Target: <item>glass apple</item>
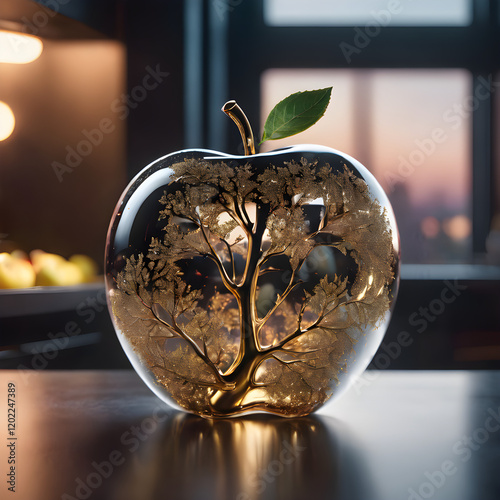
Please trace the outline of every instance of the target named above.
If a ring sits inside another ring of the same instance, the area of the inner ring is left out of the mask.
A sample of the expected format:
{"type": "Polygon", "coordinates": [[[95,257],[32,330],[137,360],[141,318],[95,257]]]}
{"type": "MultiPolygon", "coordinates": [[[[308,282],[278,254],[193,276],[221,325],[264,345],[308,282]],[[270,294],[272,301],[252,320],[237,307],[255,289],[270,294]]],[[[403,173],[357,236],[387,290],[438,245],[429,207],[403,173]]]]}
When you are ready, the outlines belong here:
{"type": "Polygon", "coordinates": [[[289,417],[306,415],[343,392],[356,377],[365,370],[379,346],[389,321],[398,288],[399,248],[397,228],[389,201],[374,177],[357,160],[330,148],[304,145],[258,154],[236,156],[208,150],[184,150],[167,155],[151,163],[131,181],[118,203],[109,228],[106,252],[106,286],[110,311],[120,342],[139,375],[161,399],[178,408],[206,417],[221,417],[263,411],[289,417]]]}

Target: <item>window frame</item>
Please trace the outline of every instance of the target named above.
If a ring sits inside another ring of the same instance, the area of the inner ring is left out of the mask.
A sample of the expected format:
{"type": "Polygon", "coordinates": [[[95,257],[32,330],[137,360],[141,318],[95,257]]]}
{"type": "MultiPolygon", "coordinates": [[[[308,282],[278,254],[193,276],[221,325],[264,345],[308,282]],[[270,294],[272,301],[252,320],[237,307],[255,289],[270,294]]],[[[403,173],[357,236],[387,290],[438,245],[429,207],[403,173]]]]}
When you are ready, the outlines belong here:
{"type": "MultiPolygon", "coordinates": [[[[352,45],[357,26],[268,26],[264,20],[264,0],[187,0],[186,7],[193,17],[193,8],[198,14],[197,20],[203,19],[203,35],[198,37],[197,50],[185,50],[192,56],[196,53],[196,76],[185,71],[185,80],[192,82],[186,92],[186,102],[202,102],[202,109],[186,114],[186,142],[188,146],[201,146],[224,151],[239,151],[239,139],[220,110],[221,103],[229,98],[237,99],[253,124],[260,124],[260,81],[263,71],[272,68],[343,68],[380,69],[397,68],[412,69],[455,68],[467,70],[471,75],[471,89],[475,88],[483,78],[496,77],[500,68],[499,6],[497,0],[472,0],[472,23],[466,26],[386,26],[348,61],[342,51],[341,44],[346,42],[352,45]]],[[[494,135],[493,108],[495,96],[491,92],[472,115],[472,243],[474,260],[484,254],[493,211],[493,139],[494,135]]],[[[193,29],[200,30],[199,23],[195,26],[186,25],[186,47],[191,47],[193,29]]]]}

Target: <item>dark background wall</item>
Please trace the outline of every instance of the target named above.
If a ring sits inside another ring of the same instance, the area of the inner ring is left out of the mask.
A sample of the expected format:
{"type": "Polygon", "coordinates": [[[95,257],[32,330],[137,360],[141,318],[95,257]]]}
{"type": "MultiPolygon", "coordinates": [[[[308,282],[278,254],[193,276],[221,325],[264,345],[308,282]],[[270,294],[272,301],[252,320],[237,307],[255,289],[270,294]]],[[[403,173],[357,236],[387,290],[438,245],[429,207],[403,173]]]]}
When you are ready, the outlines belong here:
{"type": "MultiPolygon", "coordinates": [[[[101,261],[107,224],[119,195],[131,177],[155,158],[185,147],[211,147],[238,153],[241,139],[219,108],[227,98],[237,98],[253,123],[260,123],[260,75],[268,67],[338,67],[343,63],[338,53],[325,49],[324,40],[336,48],[348,29],[281,28],[274,31],[262,24],[261,2],[219,3],[200,1],[88,2],[73,0],[49,13],[40,4],[52,5],[49,1],[38,2],[4,0],[0,9],[0,20],[33,19],[49,19],[38,34],[47,38],[45,58],[23,68],[0,69],[0,100],[10,100],[20,111],[18,128],[10,143],[0,144],[0,231],[27,250],[39,247],[64,254],[86,252],[101,261]],[[89,130],[108,116],[116,128],[60,184],[51,165],[54,160],[63,161],[66,146],[78,145],[83,129],[89,130]]],[[[457,271],[457,266],[403,273],[397,305],[383,345],[371,366],[382,369],[411,369],[500,368],[500,292],[497,272],[470,263],[457,271]]],[[[477,2],[491,10],[483,30],[477,23],[458,33],[457,29],[408,31],[401,28],[387,29],[355,63],[359,67],[443,66],[445,58],[447,67],[469,66],[473,74],[498,73],[498,15],[496,3],[477,2]],[[424,56],[440,47],[430,59],[424,56]]],[[[99,290],[90,290],[66,309],[46,315],[0,317],[3,346],[14,347],[25,341],[50,341],[50,334],[64,331],[69,321],[76,321],[84,334],[99,333],[83,347],[76,346],[47,364],[46,368],[97,367],[128,367],[117,341],[99,290]]],[[[491,138],[485,146],[480,140],[474,154],[475,248],[480,254],[497,201],[492,181],[497,177],[488,156],[494,151],[495,120],[483,114],[474,117],[474,136],[491,138]]],[[[28,348],[22,358],[5,358],[0,366],[33,365],[33,355],[28,348]]]]}

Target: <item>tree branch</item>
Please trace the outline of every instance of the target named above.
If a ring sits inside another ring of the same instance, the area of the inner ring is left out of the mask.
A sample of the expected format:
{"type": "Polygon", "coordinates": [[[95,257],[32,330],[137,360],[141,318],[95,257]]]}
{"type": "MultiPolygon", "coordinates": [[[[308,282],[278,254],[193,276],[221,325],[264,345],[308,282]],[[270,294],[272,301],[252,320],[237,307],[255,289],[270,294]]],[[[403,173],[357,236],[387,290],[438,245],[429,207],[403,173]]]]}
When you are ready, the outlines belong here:
{"type": "Polygon", "coordinates": [[[274,352],[279,350],[283,348],[285,344],[293,340],[309,330],[308,329],[304,330],[300,329],[302,328],[297,328],[294,332],[288,335],[278,343],[271,346],[264,351],[269,352],[274,352]]]}
{"type": "Polygon", "coordinates": [[[226,382],[223,376],[212,361],[205,352],[203,352],[195,341],[180,328],[177,324],[173,315],[169,313],[159,304],[155,303],[150,307],[146,306],[151,310],[156,319],[164,325],[171,331],[176,334],[188,343],[192,348],[196,354],[213,372],[218,381],[228,387],[229,391],[231,384],[226,382]],[[172,326],[158,315],[162,312],[167,313],[170,317],[172,322],[172,326]]]}
{"type": "Polygon", "coordinates": [[[227,241],[221,237],[221,241],[226,245],[229,256],[231,269],[232,269],[232,278],[233,284],[236,278],[235,267],[235,266],[233,254],[231,247],[227,241]]]}
{"type": "Polygon", "coordinates": [[[315,321],[315,322],[303,330],[301,329],[301,325],[303,314],[307,305],[307,301],[303,304],[299,313],[297,329],[276,344],[263,351],[271,353],[281,349],[289,342],[317,328],[321,328],[325,330],[345,330],[346,326],[344,325],[341,327],[337,328],[329,326],[321,326],[321,321],[339,307],[357,303],[360,301],[354,300],[350,300],[343,302],[339,302],[327,312],[325,312],[327,305],[324,306],[322,312],[315,321]]]}
{"type": "MultiPolygon", "coordinates": [[[[197,225],[209,249],[209,253],[203,254],[212,259],[217,266],[223,282],[227,289],[239,300],[239,295],[237,290],[237,286],[234,282],[235,276],[234,258],[229,244],[222,238],[219,239],[228,247],[232,269],[233,279],[230,278],[225,269],[219,256],[210,242],[206,233],[203,225],[200,220],[194,219],[190,217],[185,217],[190,221],[197,225]]],[[[242,224],[233,218],[240,226],[242,224]]],[[[227,213],[232,217],[232,214],[228,211],[227,213]]]]}
{"type": "Polygon", "coordinates": [[[318,352],[322,349],[310,349],[306,351],[299,351],[291,349],[287,349],[283,348],[282,351],[283,353],[288,354],[293,356],[297,356],[301,355],[310,354],[316,352],[318,352]]]}
{"type": "Polygon", "coordinates": [[[273,257],[281,255],[288,249],[291,244],[290,242],[284,249],[279,251],[275,251],[271,253],[268,253],[271,248],[271,247],[263,254],[257,265],[257,271],[260,271],[260,268],[273,257]]]}
{"type": "Polygon", "coordinates": [[[236,215],[241,221],[245,229],[246,228],[247,229],[249,233],[251,233],[253,228],[253,225],[246,211],[245,206],[244,200],[242,200],[242,206],[241,210],[240,208],[237,197],[233,197],[234,210],[235,210],[236,215]]]}
{"type": "Polygon", "coordinates": [[[293,369],[291,365],[292,364],[296,362],[302,362],[299,360],[297,360],[293,362],[285,362],[281,360],[274,355],[272,357],[282,364],[291,371],[299,377],[308,388],[312,391],[314,391],[314,389],[304,378],[301,373],[293,369]]]}
{"type": "Polygon", "coordinates": [[[211,383],[213,382],[205,382],[187,377],[176,372],[164,366],[155,365],[151,367],[166,371],[170,373],[183,380],[198,386],[201,386],[213,388],[224,391],[228,391],[234,389],[234,384],[231,384],[224,382],[223,383],[219,382],[211,383]]]}
{"type": "Polygon", "coordinates": [[[225,286],[234,295],[238,298],[237,288],[234,282],[230,278],[227,273],[224,267],[220,258],[211,244],[205,232],[204,228],[202,224],[200,224],[200,229],[204,239],[208,246],[211,254],[208,254],[216,264],[218,268],[225,286]]]}
{"type": "Polygon", "coordinates": [[[243,220],[240,219],[237,215],[231,208],[227,207],[224,208],[226,208],[226,212],[238,225],[244,232],[248,238],[251,234],[251,231],[247,228],[243,220]]]}
{"type": "Polygon", "coordinates": [[[257,333],[259,333],[261,329],[267,321],[271,316],[278,308],[284,301],[286,298],[292,291],[295,287],[304,283],[301,281],[296,282],[298,283],[293,283],[295,276],[295,271],[293,271],[288,285],[284,292],[278,297],[274,305],[267,313],[262,319],[256,319],[257,327],[257,333]]]}

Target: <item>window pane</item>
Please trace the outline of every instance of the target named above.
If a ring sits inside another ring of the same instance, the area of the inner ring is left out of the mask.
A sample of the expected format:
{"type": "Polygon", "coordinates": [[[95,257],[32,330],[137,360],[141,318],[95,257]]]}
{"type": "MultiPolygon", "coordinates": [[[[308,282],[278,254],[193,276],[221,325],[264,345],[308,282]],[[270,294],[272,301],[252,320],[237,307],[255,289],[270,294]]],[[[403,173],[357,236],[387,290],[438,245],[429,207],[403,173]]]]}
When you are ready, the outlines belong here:
{"type": "MultiPolygon", "coordinates": [[[[489,234],[486,241],[487,258],[489,263],[500,265],[500,96],[496,93],[493,94],[494,106],[493,134],[492,138],[494,159],[493,168],[493,174],[492,205],[493,211],[489,234]]],[[[495,83],[500,82],[500,73],[495,74],[495,83]]]]}
{"type": "Polygon", "coordinates": [[[472,23],[472,0],[391,0],[309,0],[305,2],[301,0],[264,0],[264,16],[267,24],[277,26],[302,26],[313,25],[336,26],[376,24],[383,26],[430,26],[434,25],[445,26],[465,26],[472,23]]]}
{"type": "Polygon", "coordinates": [[[287,139],[264,143],[262,151],[293,144],[308,143],[323,144],[350,154],[367,166],[379,181],[391,200],[397,217],[402,241],[403,262],[415,263],[466,262],[472,258],[471,227],[471,134],[470,74],[463,70],[292,70],[272,69],[262,75],[262,114],[263,120],[278,101],[293,92],[333,85],[332,101],[324,117],[307,131],[287,139]]]}

